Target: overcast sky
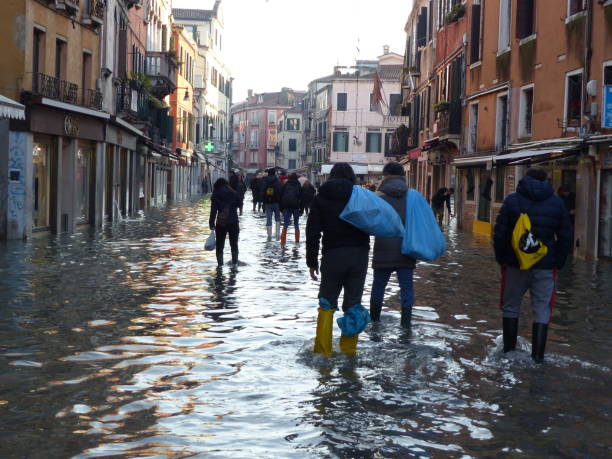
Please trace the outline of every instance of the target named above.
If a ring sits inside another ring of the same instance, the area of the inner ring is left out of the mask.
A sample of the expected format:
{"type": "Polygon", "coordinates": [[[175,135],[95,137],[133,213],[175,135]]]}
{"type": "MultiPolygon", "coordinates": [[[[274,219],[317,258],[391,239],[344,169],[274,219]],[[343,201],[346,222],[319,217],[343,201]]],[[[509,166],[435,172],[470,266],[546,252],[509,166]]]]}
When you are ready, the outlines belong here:
{"type": "MultiPolygon", "coordinates": [[[[404,27],[413,0],[223,0],[225,11],[225,30],[224,43],[227,62],[234,78],[234,103],[245,99],[248,88],[258,92],[276,91],[283,87],[305,90],[311,80],[330,74],[335,65],[352,65],[356,59],[373,59],[382,54],[384,45],[388,44],[393,51],[403,55],[405,43],[404,27]]],[[[173,8],[185,8],[212,9],[215,0],[173,0],[173,8]]]]}

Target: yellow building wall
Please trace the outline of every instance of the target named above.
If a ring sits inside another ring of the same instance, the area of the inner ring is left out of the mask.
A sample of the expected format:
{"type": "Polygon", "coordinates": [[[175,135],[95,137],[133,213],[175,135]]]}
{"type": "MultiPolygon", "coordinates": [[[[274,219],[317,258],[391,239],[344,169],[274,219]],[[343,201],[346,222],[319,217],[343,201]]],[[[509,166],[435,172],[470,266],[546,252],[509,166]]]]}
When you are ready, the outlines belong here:
{"type": "Polygon", "coordinates": [[[0,55],[0,94],[4,95],[13,99],[18,99],[21,86],[21,79],[23,75],[25,67],[26,33],[26,4],[22,1],[14,0],[2,1],[0,19],[0,43],[2,43],[2,51],[0,55]]]}

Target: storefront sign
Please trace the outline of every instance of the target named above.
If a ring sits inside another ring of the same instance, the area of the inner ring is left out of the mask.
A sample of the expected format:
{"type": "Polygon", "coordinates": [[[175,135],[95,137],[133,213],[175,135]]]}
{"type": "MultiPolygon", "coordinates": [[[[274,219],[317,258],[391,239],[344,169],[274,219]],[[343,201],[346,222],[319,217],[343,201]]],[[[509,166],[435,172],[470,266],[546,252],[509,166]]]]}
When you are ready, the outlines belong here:
{"type": "Polygon", "coordinates": [[[602,128],[607,129],[612,129],[612,85],[605,85],[604,88],[603,112],[602,115],[602,128]]]}
{"type": "Polygon", "coordinates": [[[66,115],[64,119],[64,131],[67,136],[77,137],[79,133],[79,119],[70,115],[66,115]]]}

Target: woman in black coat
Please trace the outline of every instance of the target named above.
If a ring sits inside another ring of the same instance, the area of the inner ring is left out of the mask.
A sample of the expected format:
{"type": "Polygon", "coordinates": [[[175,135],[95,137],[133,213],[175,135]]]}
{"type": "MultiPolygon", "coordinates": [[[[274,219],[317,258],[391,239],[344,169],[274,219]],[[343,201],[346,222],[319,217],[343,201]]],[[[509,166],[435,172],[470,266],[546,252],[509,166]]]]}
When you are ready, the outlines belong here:
{"type": "Polygon", "coordinates": [[[209,223],[210,229],[216,231],[216,253],[217,261],[219,266],[223,266],[223,255],[225,244],[225,240],[228,235],[232,254],[232,264],[238,264],[238,249],[239,227],[237,210],[240,204],[240,195],[230,187],[228,182],[225,178],[220,178],[214,183],[211,199],[211,209],[209,223]]]}
{"type": "Polygon", "coordinates": [[[307,180],[302,186],[302,209],[308,216],[312,202],[317,191],[315,187],[307,180]]]}

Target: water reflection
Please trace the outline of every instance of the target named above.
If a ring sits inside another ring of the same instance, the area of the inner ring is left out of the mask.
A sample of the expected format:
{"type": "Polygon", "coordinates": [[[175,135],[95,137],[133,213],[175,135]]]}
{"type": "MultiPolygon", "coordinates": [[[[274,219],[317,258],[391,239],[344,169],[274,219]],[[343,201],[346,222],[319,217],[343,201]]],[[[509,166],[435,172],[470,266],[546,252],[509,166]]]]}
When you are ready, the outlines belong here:
{"type": "Polygon", "coordinates": [[[450,231],[447,256],[437,262],[420,264],[416,272],[416,303],[411,334],[399,327],[399,286],[394,278],[387,289],[391,296],[380,322],[369,327],[360,339],[358,356],[350,358],[337,353],[330,359],[311,354],[318,285],[310,280],[304,260],[304,244],[267,242],[263,219],[248,214],[242,217],[240,266],[217,269],[214,253],[204,251],[208,202],[169,207],[104,229],[100,234],[86,229],[76,235],[6,244],[0,250],[0,406],[1,448],[15,458],[43,454],[48,457],[189,457],[338,457],[475,456],[503,454],[607,456],[611,449],[609,391],[612,378],[611,310],[612,272],[609,265],[574,262],[559,274],[558,299],[550,331],[548,363],[540,368],[529,358],[530,315],[522,317],[518,350],[505,356],[501,352],[498,300],[498,271],[487,241],[450,231]]]}

